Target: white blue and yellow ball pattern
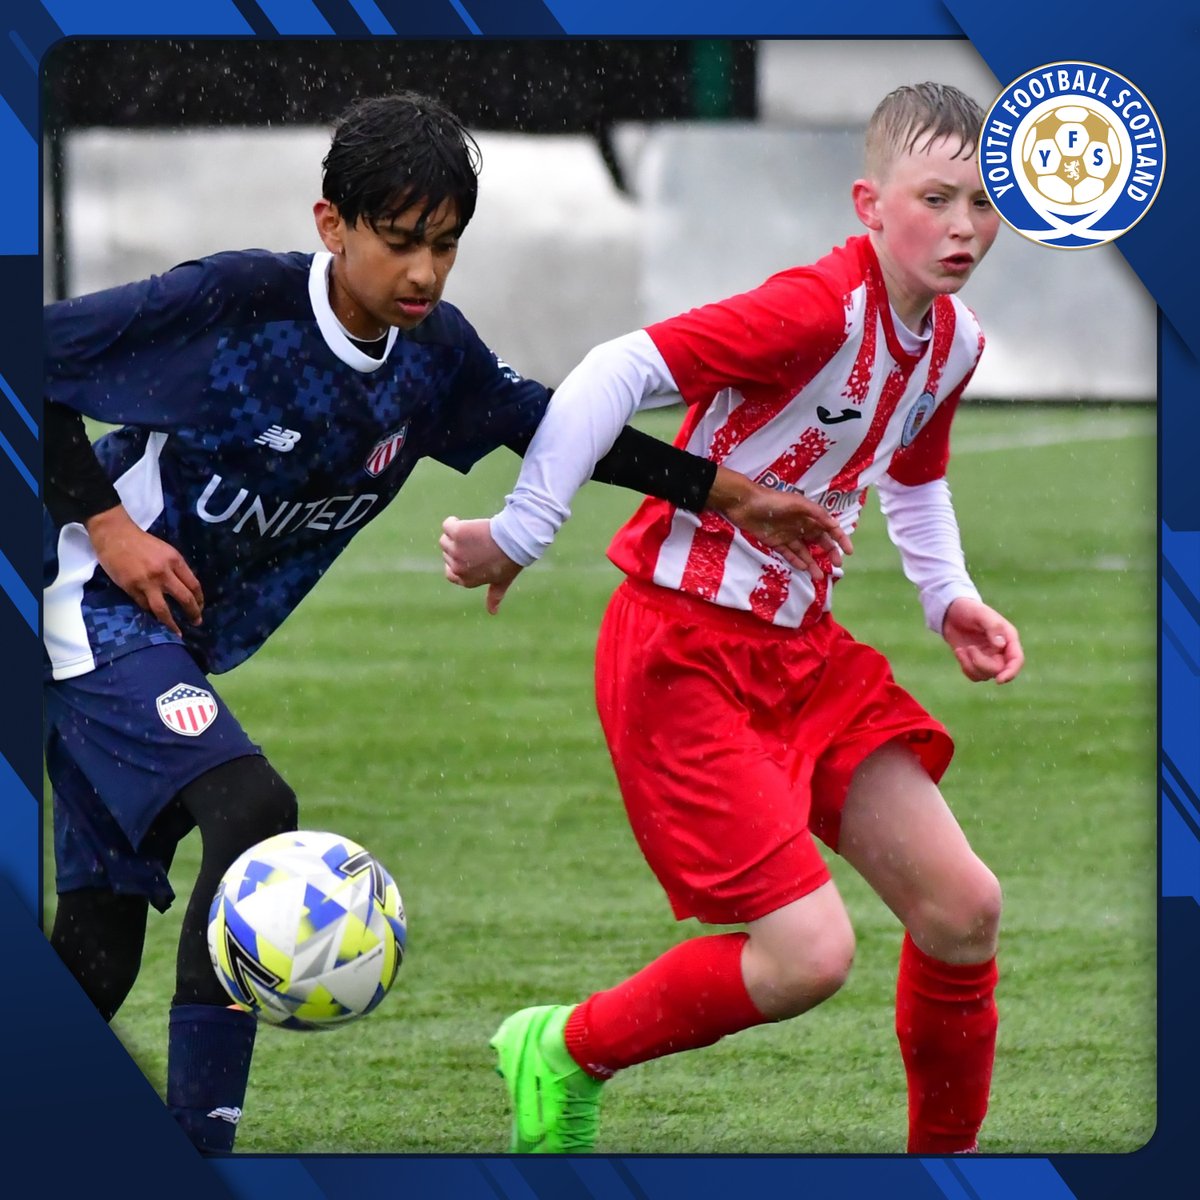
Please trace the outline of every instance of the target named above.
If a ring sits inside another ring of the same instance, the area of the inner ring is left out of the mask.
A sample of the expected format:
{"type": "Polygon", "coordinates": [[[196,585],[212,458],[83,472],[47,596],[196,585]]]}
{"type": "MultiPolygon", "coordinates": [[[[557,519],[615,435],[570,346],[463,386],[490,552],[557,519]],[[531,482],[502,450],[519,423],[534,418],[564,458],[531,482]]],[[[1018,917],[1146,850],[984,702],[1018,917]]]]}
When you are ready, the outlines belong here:
{"type": "Polygon", "coordinates": [[[208,915],[208,946],[214,969],[229,996],[268,1023],[295,1030],[327,1029],[358,1019],[375,1009],[392,985],[405,954],[406,920],[400,893],[389,873],[356,842],[329,832],[299,831],[270,837],[244,853],[225,872],[208,915]]]}

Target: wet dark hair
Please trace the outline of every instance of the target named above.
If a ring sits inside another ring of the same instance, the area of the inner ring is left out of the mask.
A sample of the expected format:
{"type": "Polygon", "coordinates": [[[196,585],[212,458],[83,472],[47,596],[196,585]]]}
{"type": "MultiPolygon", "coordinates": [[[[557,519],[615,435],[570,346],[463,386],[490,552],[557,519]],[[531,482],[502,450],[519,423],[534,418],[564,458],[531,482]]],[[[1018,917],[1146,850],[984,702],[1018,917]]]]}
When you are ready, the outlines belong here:
{"type": "Polygon", "coordinates": [[[457,234],[464,230],[475,211],[481,155],[477,143],[455,115],[433,99],[409,90],[394,94],[357,101],[336,120],[330,148],[323,162],[322,193],[352,228],[361,219],[374,230],[416,203],[423,203],[422,222],[447,200],[456,206],[458,217],[457,234]]]}
{"type": "Polygon", "coordinates": [[[952,157],[970,158],[974,153],[985,118],[984,111],[976,101],[954,86],[932,82],[896,88],[880,102],[869,121],[866,134],[866,161],[869,174],[879,177],[885,175],[894,159],[902,154],[919,152],[944,137],[958,139],[959,148],[952,157]]]}

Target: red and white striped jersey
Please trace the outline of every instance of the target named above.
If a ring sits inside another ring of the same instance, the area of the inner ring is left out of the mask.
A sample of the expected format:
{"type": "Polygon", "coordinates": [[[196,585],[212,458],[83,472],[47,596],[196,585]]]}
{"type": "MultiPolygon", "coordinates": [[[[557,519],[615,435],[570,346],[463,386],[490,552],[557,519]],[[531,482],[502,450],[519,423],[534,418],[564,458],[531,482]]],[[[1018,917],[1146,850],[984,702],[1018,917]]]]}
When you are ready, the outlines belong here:
{"type": "MultiPolygon", "coordinates": [[[[955,408],[985,344],[974,314],[953,296],[938,296],[933,304],[931,336],[915,354],[906,352],[894,327],[892,310],[876,256],[867,236],[855,237],[813,265],[780,272],[752,291],[646,328],[690,409],[675,444],[781,490],[800,490],[837,515],[847,534],[856,527],[868,487],[886,473],[907,486],[943,478],[948,460],[950,426],[955,408]]],[[[825,563],[826,578],[818,583],[711,510],[695,514],[649,498],[613,539],[608,557],[628,575],[754,614],[779,626],[805,627],[831,607],[830,583],[842,570],[825,563]]]]}

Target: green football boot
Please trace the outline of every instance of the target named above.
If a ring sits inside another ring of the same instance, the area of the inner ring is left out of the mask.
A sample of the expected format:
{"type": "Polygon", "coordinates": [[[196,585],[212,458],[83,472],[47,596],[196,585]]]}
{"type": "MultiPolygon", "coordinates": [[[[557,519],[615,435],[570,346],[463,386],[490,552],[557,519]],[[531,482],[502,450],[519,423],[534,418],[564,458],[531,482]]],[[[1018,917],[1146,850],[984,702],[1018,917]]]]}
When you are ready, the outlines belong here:
{"type": "Polygon", "coordinates": [[[505,1081],[513,1107],[513,1130],[511,1148],[512,1153],[586,1153],[592,1151],[597,1135],[601,1081],[587,1074],[570,1058],[562,1032],[573,1005],[529,1007],[507,1018],[490,1041],[498,1056],[497,1071],[505,1081]]]}

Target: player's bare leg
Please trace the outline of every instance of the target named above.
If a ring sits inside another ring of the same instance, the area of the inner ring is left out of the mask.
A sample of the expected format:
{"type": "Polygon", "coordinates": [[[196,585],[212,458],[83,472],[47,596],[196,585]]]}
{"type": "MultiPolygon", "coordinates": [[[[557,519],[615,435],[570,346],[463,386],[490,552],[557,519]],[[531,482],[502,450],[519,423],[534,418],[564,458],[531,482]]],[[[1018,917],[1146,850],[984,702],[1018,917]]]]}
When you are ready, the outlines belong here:
{"type": "Polygon", "coordinates": [[[916,1153],[945,1153],[972,1150],[987,1107],[996,1036],[995,960],[1002,896],[995,876],[975,854],[941,794],[912,752],[893,742],[874,752],[855,772],[843,811],[838,851],[858,870],[906,927],[897,992],[897,1032],[909,1081],[909,1151],[916,1153]]]}
{"type": "Polygon", "coordinates": [[[828,881],[814,891],[747,925],[748,937],[742,953],[742,971],[748,994],[763,1016],[776,1020],[799,1015],[832,996],[845,982],[853,962],[855,943],[851,924],[834,882],[828,881]]]}

